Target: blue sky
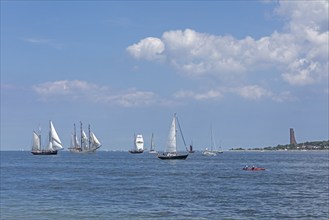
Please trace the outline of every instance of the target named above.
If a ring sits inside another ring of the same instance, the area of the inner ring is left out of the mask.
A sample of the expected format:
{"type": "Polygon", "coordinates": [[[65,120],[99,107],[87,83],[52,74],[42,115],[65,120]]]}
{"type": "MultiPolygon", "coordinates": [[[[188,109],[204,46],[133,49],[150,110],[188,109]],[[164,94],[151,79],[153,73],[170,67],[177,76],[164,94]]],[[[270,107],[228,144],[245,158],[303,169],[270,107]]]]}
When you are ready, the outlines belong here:
{"type": "Polygon", "coordinates": [[[150,143],[150,138],[153,131],[158,150],[164,149],[173,113],[177,112],[187,143],[193,142],[196,149],[201,150],[210,145],[210,127],[212,126],[217,144],[221,143],[223,149],[273,146],[289,143],[289,128],[294,127],[297,141],[328,140],[328,1],[159,1],[1,1],[1,150],[29,150],[32,142],[32,131],[41,126],[43,135],[47,135],[48,121],[52,120],[64,145],[68,147],[74,123],[83,122],[86,130],[88,122],[103,146],[102,150],[127,150],[132,148],[134,134],[142,133],[147,147],[150,143]]]}

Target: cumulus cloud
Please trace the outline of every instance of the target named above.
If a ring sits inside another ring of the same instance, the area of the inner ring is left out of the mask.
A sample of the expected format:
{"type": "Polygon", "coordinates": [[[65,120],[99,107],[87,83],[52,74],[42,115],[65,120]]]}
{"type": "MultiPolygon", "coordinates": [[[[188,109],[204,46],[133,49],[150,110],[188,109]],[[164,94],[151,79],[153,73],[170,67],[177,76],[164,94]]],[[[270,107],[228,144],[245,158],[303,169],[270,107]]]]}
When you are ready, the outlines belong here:
{"type": "Polygon", "coordinates": [[[61,81],[47,82],[37,85],[33,86],[33,90],[44,100],[49,100],[49,98],[57,99],[56,98],[79,101],[85,101],[97,103],[104,103],[112,105],[117,105],[125,107],[132,107],[147,106],[152,104],[157,105],[163,105],[165,104],[164,100],[159,100],[158,96],[155,93],[147,91],[139,91],[135,89],[130,89],[126,91],[112,91],[108,86],[102,86],[84,81],[76,80],[68,81],[70,80],[63,80],[61,81]]]}
{"type": "Polygon", "coordinates": [[[218,36],[206,33],[200,33],[195,30],[190,29],[180,30],[173,30],[164,32],[161,38],[150,37],[143,39],[138,43],[128,47],[127,50],[132,56],[139,59],[154,60],[164,60],[169,64],[179,71],[189,76],[205,76],[214,75],[221,79],[224,76],[239,76],[241,73],[246,74],[262,69],[267,68],[276,69],[284,81],[292,85],[305,85],[317,83],[327,78],[328,68],[328,1],[280,1],[274,12],[285,19],[285,25],[281,31],[273,31],[272,34],[255,39],[249,36],[242,39],[237,39],[231,36],[218,36]]]}
{"type": "Polygon", "coordinates": [[[152,37],[148,37],[148,38],[143,39],[138,43],[128,47],[127,49],[129,53],[133,56],[138,59],[155,60],[159,60],[163,59],[163,53],[165,49],[165,45],[164,44],[160,39],[152,37]]]}

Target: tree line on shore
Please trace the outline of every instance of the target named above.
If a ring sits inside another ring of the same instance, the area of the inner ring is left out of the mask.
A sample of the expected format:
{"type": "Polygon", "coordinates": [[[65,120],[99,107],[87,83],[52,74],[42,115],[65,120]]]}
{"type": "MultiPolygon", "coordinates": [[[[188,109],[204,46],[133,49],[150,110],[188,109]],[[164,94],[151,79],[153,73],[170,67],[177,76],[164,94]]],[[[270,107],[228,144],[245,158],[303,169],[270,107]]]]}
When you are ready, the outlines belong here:
{"type": "Polygon", "coordinates": [[[303,143],[299,143],[295,145],[294,144],[278,145],[273,147],[273,146],[264,147],[248,148],[247,149],[239,147],[240,148],[231,148],[231,150],[329,150],[329,140],[325,141],[308,141],[303,143]]]}

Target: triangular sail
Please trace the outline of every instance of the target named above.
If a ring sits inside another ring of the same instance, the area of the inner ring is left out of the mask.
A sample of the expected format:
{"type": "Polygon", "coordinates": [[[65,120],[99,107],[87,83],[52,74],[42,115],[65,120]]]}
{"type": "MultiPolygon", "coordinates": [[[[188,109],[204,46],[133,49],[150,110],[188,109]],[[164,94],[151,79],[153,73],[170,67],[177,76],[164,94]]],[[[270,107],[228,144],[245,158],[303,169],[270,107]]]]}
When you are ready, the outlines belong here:
{"type": "Polygon", "coordinates": [[[49,149],[59,150],[63,149],[61,141],[52,123],[52,121],[50,121],[50,138],[49,149]]]}
{"type": "Polygon", "coordinates": [[[94,133],[92,132],[90,132],[90,138],[91,144],[91,148],[97,149],[98,148],[102,145],[101,144],[97,138],[96,137],[94,133]]]}
{"type": "Polygon", "coordinates": [[[177,152],[176,143],[176,115],[175,115],[172,121],[168,137],[167,145],[166,150],[166,152],[177,152]]]}
{"type": "Polygon", "coordinates": [[[33,139],[32,150],[35,151],[41,150],[40,140],[40,136],[34,131],[33,132],[33,139]]]}

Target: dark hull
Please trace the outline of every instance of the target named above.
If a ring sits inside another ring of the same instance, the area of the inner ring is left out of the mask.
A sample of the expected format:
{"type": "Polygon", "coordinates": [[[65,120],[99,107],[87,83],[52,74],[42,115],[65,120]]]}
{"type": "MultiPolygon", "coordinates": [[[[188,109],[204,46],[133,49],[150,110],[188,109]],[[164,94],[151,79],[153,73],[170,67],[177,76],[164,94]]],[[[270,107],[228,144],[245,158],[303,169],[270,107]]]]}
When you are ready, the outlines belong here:
{"type": "Polygon", "coordinates": [[[136,154],[144,153],[143,152],[143,150],[129,150],[129,153],[136,154]]]}
{"type": "Polygon", "coordinates": [[[160,155],[159,153],[158,157],[159,159],[166,160],[185,160],[188,156],[188,154],[182,155],[160,155]]]}
{"type": "Polygon", "coordinates": [[[30,152],[34,155],[57,155],[57,151],[32,151],[30,152]]]}
{"type": "Polygon", "coordinates": [[[243,170],[250,171],[263,171],[266,169],[264,168],[254,167],[256,168],[243,168],[243,170]]]}

